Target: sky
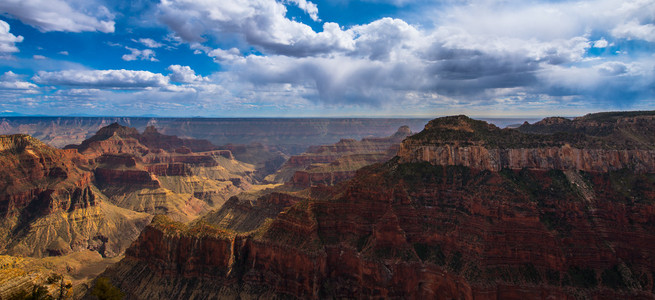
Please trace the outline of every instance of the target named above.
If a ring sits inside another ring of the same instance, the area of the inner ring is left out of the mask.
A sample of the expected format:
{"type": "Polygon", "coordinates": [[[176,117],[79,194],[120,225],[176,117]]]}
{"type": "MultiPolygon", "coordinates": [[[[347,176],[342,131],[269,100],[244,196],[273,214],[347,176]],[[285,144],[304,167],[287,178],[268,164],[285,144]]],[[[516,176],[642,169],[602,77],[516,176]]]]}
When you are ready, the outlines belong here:
{"type": "Polygon", "coordinates": [[[205,117],[432,117],[455,114],[483,117],[515,117],[576,116],[592,112],[616,110],[655,110],[655,0],[469,0],[132,0],[1,0],[0,5],[0,115],[51,115],[205,117]]]}

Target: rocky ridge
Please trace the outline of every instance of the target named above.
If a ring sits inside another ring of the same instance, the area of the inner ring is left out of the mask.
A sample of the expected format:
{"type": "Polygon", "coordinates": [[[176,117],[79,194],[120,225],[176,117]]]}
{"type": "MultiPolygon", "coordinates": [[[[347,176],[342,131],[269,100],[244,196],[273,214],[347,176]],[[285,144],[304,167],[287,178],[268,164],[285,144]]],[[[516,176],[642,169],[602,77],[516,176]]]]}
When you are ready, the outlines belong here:
{"type": "Polygon", "coordinates": [[[265,179],[271,182],[287,183],[304,188],[319,184],[332,185],[351,178],[355,175],[355,171],[365,166],[388,160],[395,155],[399,148],[400,142],[412,133],[408,126],[401,126],[394,134],[388,137],[380,138],[370,137],[357,141],[353,139],[343,139],[333,145],[312,146],[303,154],[291,156],[279,170],[265,179]]]}
{"type": "Polygon", "coordinates": [[[166,214],[179,221],[187,222],[206,213],[215,207],[220,207],[230,196],[248,189],[254,181],[253,176],[254,170],[253,166],[237,161],[229,150],[220,150],[206,140],[183,139],[159,133],[153,125],[148,127],[140,134],[135,128],[127,127],[114,123],[99,130],[97,134],[78,145],[71,145],[66,149],[77,149],[81,155],[91,162],[96,183],[102,193],[108,196],[110,202],[120,207],[150,214],[166,214]]]}
{"type": "Polygon", "coordinates": [[[611,129],[595,129],[599,126],[592,122],[582,126],[585,130],[554,131],[550,134],[537,134],[527,128],[542,127],[552,123],[557,129],[570,120],[562,119],[553,123],[553,119],[546,119],[532,126],[524,125],[517,130],[509,129],[500,129],[490,124],[463,116],[456,116],[437,119],[428,123],[425,130],[403,142],[398,153],[401,163],[426,161],[434,165],[459,165],[481,170],[499,171],[506,168],[513,169],[525,168],[543,170],[575,170],[591,172],[605,172],[629,168],[639,172],[655,173],[655,141],[652,137],[655,133],[655,128],[637,126],[630,130],[648,139],[629,134],[617,124],[631,123],[630,119],[655,122],[653,116],[639,116],[635,118],[619,118],[611,129]],[[621,135],[622,139],[610,138],[621,135]]]}
{"type": "Polygon", "coordinates": [[[52,148],[29,136],[23,135],[0,136],[0,163],[3,167],[0,183],[0,253],[36,256],[59,255],[86,249],[94,250],[105,256],[113,256],[122,252],[149,221],[149,216],[121,209],[106,202],[106,198],[94,187],[88,163],[76,152],[52,148]]]}

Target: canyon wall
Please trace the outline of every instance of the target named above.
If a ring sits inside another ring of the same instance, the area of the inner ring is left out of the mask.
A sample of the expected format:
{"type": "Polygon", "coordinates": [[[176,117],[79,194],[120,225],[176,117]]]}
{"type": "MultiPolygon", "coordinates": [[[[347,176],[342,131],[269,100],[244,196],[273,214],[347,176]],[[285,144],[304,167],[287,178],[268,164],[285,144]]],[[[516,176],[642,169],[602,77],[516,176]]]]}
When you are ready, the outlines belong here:
{"type": "MultiPolygon", "coordinates": [[[[272,219],[260,222],[256,228],[223,228],[232,214],[225,213],[192,225],[184,225],[161,218],[152,223],[126,253],[125,259],[105,272],[113,283],[135,299],[162,297],[176,299],[216,297],[233,298],[362,298],[445,299],[651,299],[655,297],[655,254],[648,249],[655,249],[655,173],[651,172],[653,147],[647,136],[655,136],[655,124],[637,129],[645,138],[611,139],[618,127],[585,133],[539,134],[505,130],[461,116],[431,120],[424,131],[405,140],[397,158],[358,170],[354,178],[331,187],[322,186],[310,189],[308,199],[298,199],[272,219]]],[[[600,124],[643,124],[619,118],[596,117],[587,117],[600,124]]],[[[232,205],[247,213],[254,209],[232,200],[232,205]]]]}

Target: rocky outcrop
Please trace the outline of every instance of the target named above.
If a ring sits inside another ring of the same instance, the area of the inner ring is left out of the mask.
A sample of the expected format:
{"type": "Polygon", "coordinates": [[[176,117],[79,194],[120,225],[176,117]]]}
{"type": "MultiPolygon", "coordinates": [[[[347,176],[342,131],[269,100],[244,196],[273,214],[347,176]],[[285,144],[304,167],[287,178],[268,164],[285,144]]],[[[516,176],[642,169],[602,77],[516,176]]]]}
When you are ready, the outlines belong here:
{"type": "Polygon", "coordinates": [[[209,224],[213,224],[225,229],[240,232],[249,232],[258,228],[267,222],[273,219],[283,210],[293,205],[307,199],[281,192],[272,192],[251,200],[243,195],[239,198],[235,196],[230,198],[219,210],[213,211],[202,217],[199,221],[209,224]]]}
{"type": "Polygon", "coordinates": [[[122,186],[127,185],[135,187],[148,188],[155,189],[161,187],[160,183],[157,178],[147,171],[143,170],[127,170],[113,169],[95,168],[95,175],[96,181],[100,187],[122,186]]]}
{"type": "Polygon", "coordinates": [[[351,178],[355,175],[356,171],[343,171],[321,172],[296,171],[293,176],[289,183],[295,186],[305,187],[309,187],[320,184],[325,185],[333,185],[337,183],[351,178]]]}
{"type": "MultiPolygon", "coordinates": [[[[352,298],[376,296],[388,298],[482,298],[501,299],[520,296],[528,299],[590,297],[652,297],[653,289],[651,255],[641,250],[655,247],[651,224],[655,217],[653,192],[630,208],[628,202],[613,202],[621,187],[606,182],[603,174],[586,174],[586,179],[595,184],[592,188],[605,191],[607,198],[596,195],[592,203],[586,202],[561,172],[528,171],[495,173],[477,172],[461,167],[444,167],[421,164],[403,164],[392,168],[385,167],[360,173],[334,201],[297,204],[250,235],[231,235],[203,224],[188,228],[164,222],[149,227],[127,253],[126,259],[107,273],[121,289],[140,300],[169,294],[175,300],[194,295],[201,297],[233,297],[285,295],[301,298],[352,298]]],[[[641,179],[654,182],[650,175],[641,179]]]]}
{"type": "Polygon", "coordinates": [[[80,200],[81,194],[88,195],[88,186],[91,181],[91,174],[82,170],[79,165],[81,159],[75,154],[50,147],[31,137],[24,135],[14,135],[12,136],[0,136],[0,163],[3,167],[3,172],[0,173],[0,191],[0,217],[8,218],[16,216],[34,201],[39,202],[38,209],[32,213],[48,214],[53,211],[64,210],[71,210],[80,200]],[[85,194],[79,191],[86,190],[85,194]]]}
{"type": "Polygon", "coordinates": [[[259,180],[261,180],[267,176],[274,173],[284,164],[288,157],[280,148],[273,145],[265,145],[261,143],[253,143],[245,145],[228,144],[220,147],[233,154],[235,159],[254,165],[256,169],[254,176],[259,180]]]}
{"type": "Polygon", "coordinates": [[[145,167],[148,172],[153,174],[157,176],[188,176],[192,175],[191,168],[187,164],[181,163],[172,163],[168,164],[156,164],[148,165],[145,167]]]}
{"type": "MultiPolygon", "coordinates": [[[[459,165],[481,170],[499,171],[505,168],[516,169],[528,168],[542,170],[577,170],[591,172],[605,172],[628,168],[638,172],[655,173],[655,150],[652,145],[635,136],[631,141],[610,139],[606,136],[620,134],[612,130],[625,132],[625,129],[605,128],[597,132],[589,129],[565,132],[558,131],[553,134],[540,134],[522,133],[531,125],[523,125],[520,130],[506,129],[502,130],[492,125],[462,116],[455,116],[431,121],[424,132],[405,140],[401,145],[398,154],[401,163],[426,161],[434,165],[459,165]]],[[[562,129],[575,121],[559,118],[550,118],[535,124],[535,127],[554,126],[553,131],[562,129]]],[[[647,127],[639,126],[640,135],[649,136],[655,134],[655,126],[647,127]]],[[[618,124],[630,123],[625,117],[617,120],[618,124]]],[[[654,117],[646,116],[649,120],[654,117]]]]}
{"type": "Polygon", "coordinates": [[[207,212],[213,207],[218,208],[230,197],[251,187],[254,179],[252,166],[236,161],[230,151],[218,149],[206,140],[185,139],[161,134],[153,127],[147,127],[143,133],[139,133],[135,128],[129,128],[115,123],[100,129],[98,133],[78,146],[69,146],[70,150],[77,150],[89,163],[94,175],[94,182],[111,203],[120,207],[149,214],[166,214],[178,221],[187,222],[207,212]]]}
{"type": "Polygon", "coordinates": [[[291,156],[287,161],[276,173],[265,178],[272,182],[286,182],[298,187],[308,187],[318,184],[332,185],[347,179],[352,178],[356,170],[367,165],[388,160],[395,155],[399,148],[400,142],[412,133],[408,126],[401,126],[393,135],[383,138],[375,138],[369,137],[358,141],[351,139],[343,139],[333,145],[311,146],[304,154],[291,156]]]}
{"type": "MultiPolygon", "coordinates": [[[[137,237],[139,232],[148,222],[149,216],[129,211],[122,210],[107,203],[103,203],[106,199],[93,184],[93,173],[89,171],[88,161],[84,159],[76,152],[61,150],[50,147],[31,137],[22,135],[0,136],[0,163],[4,166],[0,175],[0,239],[0,253],[7,253],[15,255],[34,256],[62,255],[86,249],[96,251],[105,256],[114,256],[119,254],[137,237]]],[[[107,158],[104,163],[130,163],[130,161],[107,158]]]]}
{"type": "Polygon", "coordinates": [[[414,144],[409,142],[402,145],[398,154],[404,162],[417,162],[424,161],[436,165],[459,165],[481,170],[499,171],[505,168],[516,169],[526,168],[544,170],[554,169],[563,170],[578,170],[592,172],[604,172],[630,168],[638,172],[655,172],[655,150],[620,150],[598,149],[577,149],[567,145],[560,147],[536,148],[501,149],[489,149],[482,145],[434,145],[414,144]]]}
{"type": "MultiPolygon", "coordinates": [[[[183,225],[161,218],[152,223],[126,253],[124,260],[105,272],[128,296],[138,299],[165,297],[173,299],[275,297],[306,298],[419,298],[496,299],[653,298],[655,294],[655,253],[646,250],[655,248],[655,174],[628,168],[604,171],[548,168],[492,169],[429,161],[409,161],[400,156],[387,162],[360,169],[353,179],[333,187],[309,192],[310,200],[300,200],[251,231],[227,230],[218,224],[232,215],[226,213],[216,219],[183,225]]],[[[476,142],[488,149],[521,149],[540,142],[554,148],[560,140],[545,136],[525,136],[519,132],[498,132],[486,124],[462,122],[458,118],[433,121],[432,126],[414,138],[424,146],[432,142],[453,145],[476,142]],[[492,133],[493,141],[479,134],[481,126],[492,133]],[[509,142],[517,142],[518,147],[510,147],[509,142]]],[[[597,144],[596,137],[586,134],[574,138],[577,143],[597,144]]],[[[230,199],[231,205],[246,212],[253,209],[243,202],[230,199]]]]}

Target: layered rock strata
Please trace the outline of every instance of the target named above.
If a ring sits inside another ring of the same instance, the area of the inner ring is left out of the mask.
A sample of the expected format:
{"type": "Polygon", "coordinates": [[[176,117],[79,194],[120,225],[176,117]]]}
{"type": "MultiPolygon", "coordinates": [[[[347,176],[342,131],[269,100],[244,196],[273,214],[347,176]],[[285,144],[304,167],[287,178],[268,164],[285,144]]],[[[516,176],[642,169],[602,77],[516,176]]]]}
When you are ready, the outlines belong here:
{"type": "Polygon", "coordinates": [[[287,161],[276,173],[266,177],[267,181],[288,183],[295,186],[305,188],[319,184],[330,185],[352,178],[356,170],[368,165],[388,160],[395,155],[399,148],[400,142],[412,133],[408,126],[401,126],[393,135],[383,138],[376,138],[370,137],[357,141],[353,139],[343,139],[333,145],[311,146],[304,154],[292,156],[287,161]]]}
{"type": "Polygon", "coordinates": [[[105,198],[92,183],[93,173],[89,171],[90,165],[76,152],[52,148],[29,136],[24,135],[0,136],[0,163],[2,167],[0,186],[0,253],[31,256],[61,255],[86,249],[96,251],[105,256],[114,256],[121,253],[138,235],[141,230],[150,220],[149,216],[121,209],[104,202],[105,198]]]}
{"type": "MultiPolygon", "coordinates": [[[[580,150],[582,145],[604,145],[600,150],[651,150],[652,145],[634,140],[634,145],[620,149],[622,145],[591,134],[525,134],[518,131],[507,131],[460,116],[433,120],[423,132],[406,140],[397,158],[359,170],[353,179],[331,188],[323,186],[309,193],[310,200],[300,200],[272,219],[247,232],[218,226],[222,219],[185,225],[159,217],[127,251],[125,259],[104,274],[134,299],[164,297],[173,299],[219,297],[232,298],[263,297],[299,298],[508,299],[572,299],[581,298],[612,299],[619,298],[652,299],[655,294],[655,253],[647,250],[655,248],[655,174],[637,164],[614,168],[560,168],[554,163],[537,168],[526,159],[494,169],[484,164],[468,165],[447,150],[443,152],[444,161],[420,159],[421,147],[483,144],[486,149],[533,149],[571,146],[580,150]]],[[[591,167],[603,162],[586,161],[591,167]]],[[[647,167],[648,159],[640,163],[647,167]]],[[[586,160],[596,157],[582,156],[586,160]]]]}

